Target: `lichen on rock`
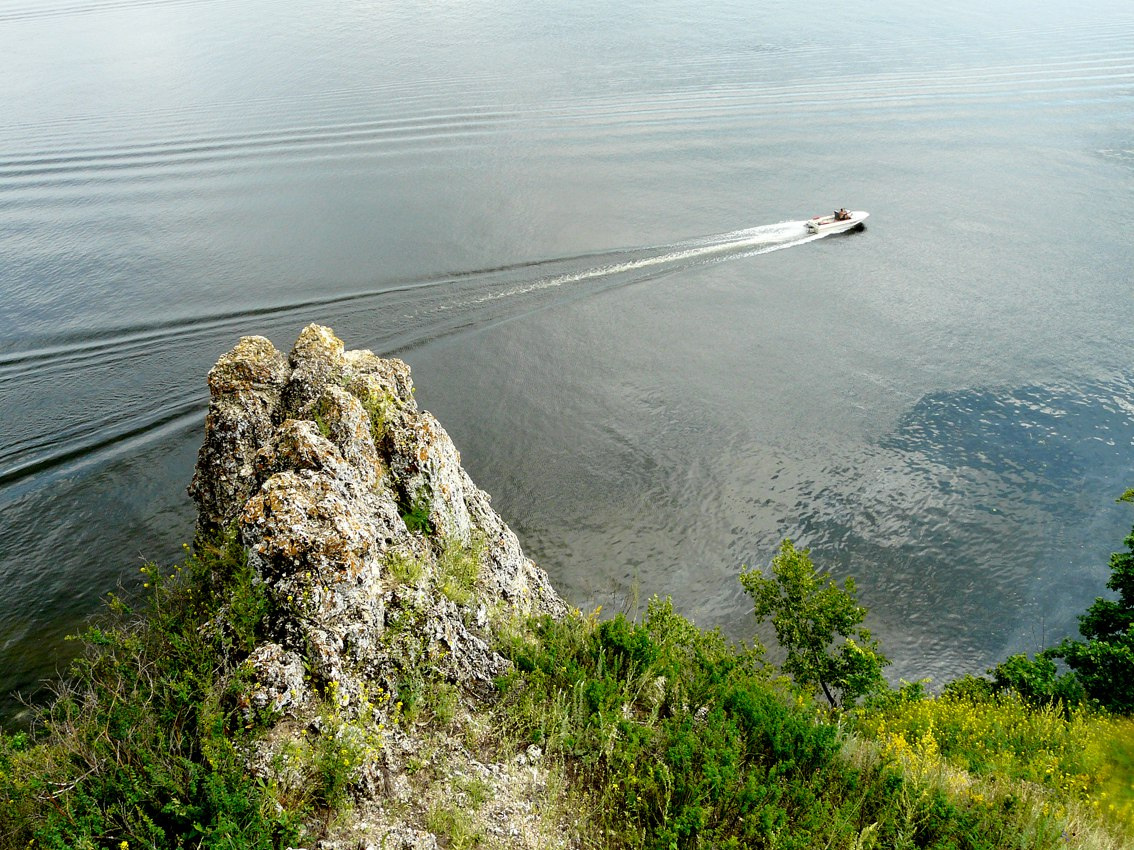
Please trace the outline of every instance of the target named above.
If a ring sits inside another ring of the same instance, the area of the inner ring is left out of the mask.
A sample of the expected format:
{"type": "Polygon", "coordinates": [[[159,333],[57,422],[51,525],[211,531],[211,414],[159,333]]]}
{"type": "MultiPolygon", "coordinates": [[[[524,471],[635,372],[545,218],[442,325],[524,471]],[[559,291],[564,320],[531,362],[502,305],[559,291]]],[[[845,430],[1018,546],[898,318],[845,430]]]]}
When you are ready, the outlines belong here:
{"type": "Polygon", "coordinates": [[[257,452],[274,430],[289,372],[287,360],[266,338],[253,336],[241,339],[231,352],[221,357],[208,374],[211,402],[206,421],[206,439],[199,453],[197,469],[188,491],[198,505],[198,529],[214,529],[226,525],[235,517],[255,487],[253,461],[257,452]]]}

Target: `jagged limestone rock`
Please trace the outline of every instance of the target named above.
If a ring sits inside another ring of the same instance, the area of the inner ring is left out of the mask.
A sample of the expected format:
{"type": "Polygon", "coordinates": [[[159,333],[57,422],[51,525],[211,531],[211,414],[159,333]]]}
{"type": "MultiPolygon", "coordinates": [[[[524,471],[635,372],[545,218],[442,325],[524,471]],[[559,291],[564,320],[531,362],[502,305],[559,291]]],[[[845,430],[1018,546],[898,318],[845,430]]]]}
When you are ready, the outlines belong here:
{"type": "Polygon", "coordinates": [[[470,539],[472,527],[466,503],[465,485],[467,478],[460,466],[459,454],[445,431],[430,413],[405,410],[390,424],[386,443],[391,457],[391,472],[398,484],[403,504],[426,511],[434,528],[441,536],[454,538],[466,542],[470,539]]]}
{"type": "Polygon", "coordinates": [[[377,395],[387,395],[400,405],[416,407],[413,398],[414,390],[408,365],[397,359],[378,358],[370,350],[350,350],[343,353],[345,380],[344,385],[351,393],[360,398],[377,395]]]}
{"type": "Polygon", "coordinates": [[[285,650],[276,643],[265,643],[256,648],[246,661],[257,679],[258,687],[248,695],[248,702],[245,707],[246,719],[250,720],[252,711],[267,711],[279,714],[293,712],[301,708],[308,694],[304,681],[303,659],[297,653],[285,650]]]}
{"type": "MultiPolygon", "coordinates": [[[[436,418],[417,407],[408,365],[364,351],[348,351],[329,328],[312,325],[303,330],[287,358],[262,337],[244,337],[209,373],[211,400],[204,441],[189,491],[198,506],[198,530],[203,533],[236,525],[257,581],[263,583],[274,612],[265,630],[271,637],[246,660],[253,681],[241,700],[246,712],[272,712],[284,721],[249,760],[249,768],[278,784],[297,780],[285,757],[288,735],[355,735],[366,741],[383,740],[358,767],[355,795],[360,811],[377,811],[394,791],[408,789],[405,761],[421,746],[412,727],[395,729],[398,710],[390,696],[405,678],[426,677],[475,701],[492,697],[494,681],[509,665],[492,647],[493,618],[545,613],[560,617],[567,610],[544,574],[523,552],[517,539],[460,465],[460,454],[436,418]],[[335,722],[311,713],[330,704],[335,722]]],[[[433,837],[415,826],[383,821],[382,831],[353,823],[354,846],[380,845],[383,837],[407,846],[436,846],[433,837]]]]}
{"type": "Polygon", "coordinates": [[[315,409],[319,418],[320,427],[325,428],[329,439],[338,447],[344,460],[356,470],[366,486],[373,486],[382,474],[382,467],[373,439],[371,418],[360,400],[342,388],[328,385],[318,400],[315,409]]]}

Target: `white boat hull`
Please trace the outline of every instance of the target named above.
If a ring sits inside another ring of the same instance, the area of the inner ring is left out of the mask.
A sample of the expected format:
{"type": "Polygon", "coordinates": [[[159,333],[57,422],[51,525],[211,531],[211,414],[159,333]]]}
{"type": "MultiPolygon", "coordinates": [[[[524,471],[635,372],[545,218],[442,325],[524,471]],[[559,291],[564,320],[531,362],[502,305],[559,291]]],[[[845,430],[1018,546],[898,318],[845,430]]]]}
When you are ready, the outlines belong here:
{"type": "Polygon", "coordinates": [[[850,211],[849,218],[840,220],[833,214],[815,217],[805,222],[809,233],[818,234],[840,233],[863,226],[865,219],[870,215],[866,211],[850,211]]]}

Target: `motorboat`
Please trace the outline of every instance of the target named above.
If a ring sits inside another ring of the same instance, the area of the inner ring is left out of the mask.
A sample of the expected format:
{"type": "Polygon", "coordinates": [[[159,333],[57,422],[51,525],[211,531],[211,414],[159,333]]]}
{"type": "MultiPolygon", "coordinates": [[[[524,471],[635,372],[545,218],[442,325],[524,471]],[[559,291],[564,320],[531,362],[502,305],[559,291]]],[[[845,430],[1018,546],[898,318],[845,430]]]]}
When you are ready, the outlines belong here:
{"type": "Polygon", "coordinates": [[[813,217],[806,222],[807,230],[813,234],[824,234],[844,232],[851,229],[864,227],[864,221],[870,214],[865,211],[849,211],[841,210],[830,214],[813,217]]]}

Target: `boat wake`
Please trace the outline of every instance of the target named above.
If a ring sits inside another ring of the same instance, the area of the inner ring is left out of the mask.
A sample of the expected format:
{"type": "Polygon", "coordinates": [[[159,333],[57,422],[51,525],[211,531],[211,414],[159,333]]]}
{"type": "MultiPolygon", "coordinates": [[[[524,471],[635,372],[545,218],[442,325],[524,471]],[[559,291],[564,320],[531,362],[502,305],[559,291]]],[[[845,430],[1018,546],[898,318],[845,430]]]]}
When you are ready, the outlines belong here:
{"type": "Polygon", "coordinates": [[[767,253],[812,241],[824,235],[808,233],[805,221],[789,221],[689,240],[669,245],[616,253],[611,257],[614,261],[581,270],[548,275],[478,298],[474,303],[513,297],[597,279],[613,280],[645,273],[641,278],[654,277],[695,266],[767,253]]]}

